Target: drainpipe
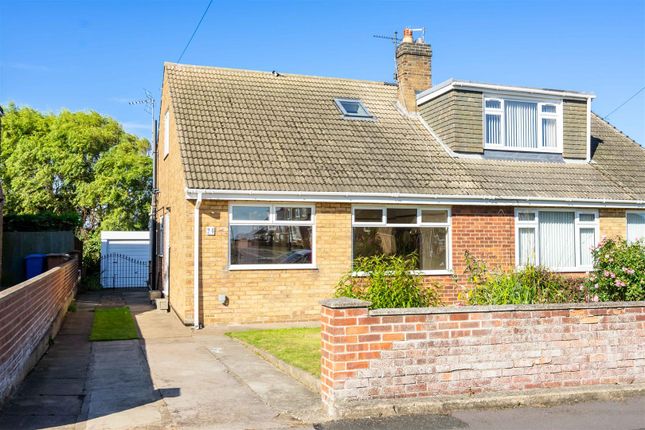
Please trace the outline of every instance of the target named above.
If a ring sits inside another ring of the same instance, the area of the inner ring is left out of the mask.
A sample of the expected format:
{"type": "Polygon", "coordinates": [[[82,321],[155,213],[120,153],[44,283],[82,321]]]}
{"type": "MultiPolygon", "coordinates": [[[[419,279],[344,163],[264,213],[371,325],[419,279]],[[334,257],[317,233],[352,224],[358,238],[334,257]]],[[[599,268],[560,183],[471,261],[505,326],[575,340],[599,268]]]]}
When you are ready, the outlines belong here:
{"type": "Polygon", "coordinates": [[[199,263],[200,261],[199,256],[200,234],[200,208],[202,201],[202,193],[198,193],[194,211],[194,318],[194,329],[200,329],[201,325],[199,319],[199,263]]]}
{"type": "Polygon", "coordinates": [[[152,150],[152,159],[153,163],[152,168],[152,186],[151,205],[149,225],[150,263],[150,290],[158,290],[157,279],[157,223],[156,219],[157,215],[157,143],[158,136],[157,131],[157,121],[153,119],[152,150]]]}

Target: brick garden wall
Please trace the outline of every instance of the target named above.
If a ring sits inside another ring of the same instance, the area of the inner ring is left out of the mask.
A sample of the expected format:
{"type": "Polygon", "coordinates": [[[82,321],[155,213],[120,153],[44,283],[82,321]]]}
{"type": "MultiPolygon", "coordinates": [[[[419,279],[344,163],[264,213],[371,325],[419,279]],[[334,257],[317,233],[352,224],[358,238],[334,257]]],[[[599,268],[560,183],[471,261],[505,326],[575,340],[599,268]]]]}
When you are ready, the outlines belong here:
{"type": "Polygon", "coordinates": [[[26,281],[0,292],[0,403],[9,395],[15,386],[21,382],[24,377],[47,349],[50,337],[54,337],[59,328],[68,306],[74,295],[78,280],[79,265],[78,260],[74,259],[26,281]]]}
{"type": "Polygon", "coordinates": [[[567,305],[503,306],[373,310],[368,312],[367,303],[350,299],[324,300],[321,315],[322,357],[321,362],[321,396],[331,415],[342,415],[357,401],[390,401],[397,399],[517,391],[545,388],[616,384],[645,383],[645,302],[632,302],[567,305]]]}

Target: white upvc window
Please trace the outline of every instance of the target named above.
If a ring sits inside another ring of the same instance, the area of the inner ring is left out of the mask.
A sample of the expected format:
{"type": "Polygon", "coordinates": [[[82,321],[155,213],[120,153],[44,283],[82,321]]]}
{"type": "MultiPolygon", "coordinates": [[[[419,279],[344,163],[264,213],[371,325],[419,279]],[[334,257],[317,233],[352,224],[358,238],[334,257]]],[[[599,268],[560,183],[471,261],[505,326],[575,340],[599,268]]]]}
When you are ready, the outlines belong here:
{"type": "Polygon", "coordinates": [[[627,232],[626,236],[629,243],[641,240],[645,240],[645,211],[628,211],[626,215],[627,219],[627,232]]]}
{"type": "Polygon", "coordinates": [[[496,96],[492,95],[484,95],[483,108],[484,149],[498,150],[562,153],[563,142],[562,113],[562,100],[552,100],[496,96]]]}
{"type": "Polygon", "coordinates": [[[169,110],[166,110],[166,111],[164,115],[164,135],[163,154],[164,158],[169,154],[170,148],[170,127],[169,110]]]}
{"type": "Polygon", "coordinates": [[[419,272],[425,274],[443,274],[450,273],[451,267],[451,212],[449,208],[435,207],[373,206],[354,206],[352,210],[352,259],[377,255],[408,255],[412,253],[417,253],[419,272]]]}
{"type": "Polygon", "coordinates": [[[300,269],[315,268],[315,206],[311,205],[284,204],[242,203],[229,205],[229,270],[258,269],[300,269]]]}
{"type": "Polygon", "coordinates": [[[516,257],[516,266],[523,267],[530,264],[544,266],[552,270],[565,272],[586,271],[593,269],[592,249],[598,244],[599,234],[598,211],[594,210],[538,209],[520,209],[515,209],[516,257]]]}

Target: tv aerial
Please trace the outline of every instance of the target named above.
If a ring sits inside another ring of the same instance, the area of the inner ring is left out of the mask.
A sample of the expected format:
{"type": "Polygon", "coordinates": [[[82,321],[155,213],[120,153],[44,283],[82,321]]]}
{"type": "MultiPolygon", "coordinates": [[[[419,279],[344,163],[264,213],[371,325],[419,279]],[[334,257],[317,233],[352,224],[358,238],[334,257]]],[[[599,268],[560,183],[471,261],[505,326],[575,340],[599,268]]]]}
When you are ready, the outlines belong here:
{"type": "Polygon", "coordinates": [[[402,39],[398,35],[398,31],[394,31],[392,36],[378,35],[373,35],[374,38],[382,39],[391,41],[393,46],[394,60],[394,70],[393,77],[394,83],[398,81],[397,71],[396,56],[396,49],[398,45],[402,39]]]}

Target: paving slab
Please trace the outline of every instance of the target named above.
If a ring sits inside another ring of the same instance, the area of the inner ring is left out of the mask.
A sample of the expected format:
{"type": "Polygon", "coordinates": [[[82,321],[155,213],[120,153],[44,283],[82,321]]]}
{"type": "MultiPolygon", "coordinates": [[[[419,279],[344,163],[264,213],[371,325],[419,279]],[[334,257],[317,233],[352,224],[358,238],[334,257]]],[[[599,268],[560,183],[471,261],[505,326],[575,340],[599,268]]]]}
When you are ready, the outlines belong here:
{"type": "MultiPolygon", "coordinates": [[[[144,339],[143,345],[149,363],[154,384],[160,391],[171,415],[173,424],[180,428],[199,428],[237,430],[248,429],[312,429],[311,425],[298,420],[273,404],[267,402],[266,396],[258,394],[268,392],[268,386],[259,391],[262,382],[257,382],[253,387],[249,385],[249,378],[244,378],[233,370],[211,350],[221,351],[222,346],[239,346],[218,332],[213,337],[210,332],[194,330],[181,324],[174,315],[160,311],[146,312],[135,312],[135,317],[144,339]],[[225,342],[220,346],[219,341],[225,342]]],[[[293,392],[293,402],[302,392],[302,386],[242,347],[242,355],[233,356],[227,352],[230,361],[242,361],[249,360],[262,368],[252,372],[255,376],[264,372],[275,377],[274,381],[277,387],[288,382],[299,390],[293,392]]],[[[271,378],[264,374],[263,382],[271,378]]],[[[246,370],[253,368],[250,363],[246,370]]]]}
{"type": "Polygon", "coordinates": [[[3,415],[0,421],[0,430],[35,430],[55,428],[57,430],[75,430],[76,415],[62,415],[21,415],[5,416],[3,415]]]}
{"type": "Polygon", "coordinates": [[[16,395],[15,397],[25,397],[45,395],[84,395],[85,380],[82,378],[78,379],[64,378],[28,378],[23,384],[20,391],[16,395]]]}
{"type": "Polygon", "coordinates": [[[39,395],[35,396],[18,396],[11,399],[3,410],[3,415],[78,415],[80,412],[84,395],[39,395]]]}
{"type": "Polygon", "coordinates": [[[88,339],[94,314],[87,307],[78,309],[77,312],[68,312],[58,334],[53,343],[22,383],[15,394],[4,404],[0,413],[0,429],[73,428],[81,412],[86,393],[85,388],[91,352],[90,343],[88,339]]]}
{"type": "Polygon", "coordinates": [[[209,348],[209,352],[221,362],[244,383],[269,406],[283,415],[290,416],[305,422],[310,422],[324,418],[320,395],[312,392],[300,383],[289,377],[261,358],[254,354],[238,342],[232,340],[226,336],[205,334],[203,341],[209,348]]]}

